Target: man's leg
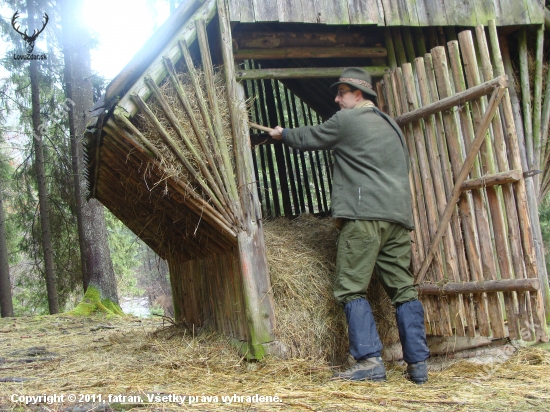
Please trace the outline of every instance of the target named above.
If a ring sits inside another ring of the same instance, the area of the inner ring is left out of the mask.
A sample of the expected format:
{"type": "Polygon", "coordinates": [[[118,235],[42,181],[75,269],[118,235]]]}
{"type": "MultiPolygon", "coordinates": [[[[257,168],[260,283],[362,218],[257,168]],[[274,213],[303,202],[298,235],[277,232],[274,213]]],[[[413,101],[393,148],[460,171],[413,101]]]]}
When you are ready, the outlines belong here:
{"type": "Polygon", "coordinates": [[[384,223],[386,230],[382,231],[382,244],[376,264],[377,272],[384,288],[392,300],[392,304],[396,307],[396,318],[404,359],[407,363],[407,377],[416,383],[424,383],[428,380],[426,361],[430,354],[427,344],[424,322],[424,311],[421,303],[418,299],[418,294],[413,285],[415,279],[408,269],[410,264],[410,232],[398,224],[384,223]]]}
{"type": "Polygon", "coordinates": [[[382,347],[371,308],[365,297],[375,263],[380,243],[380,239],[371,222],[363,221],[347,221],[343,227],[338,241],[337,260],[336,268],[337,274],[335,283],[334,294],[338,302],[344,306],[348,325],[350,352],[357,362],[354,366],[343,372],[335,375],[339,378],[353,380],[386,380],[385,369],[380,356],[382,347]]]}

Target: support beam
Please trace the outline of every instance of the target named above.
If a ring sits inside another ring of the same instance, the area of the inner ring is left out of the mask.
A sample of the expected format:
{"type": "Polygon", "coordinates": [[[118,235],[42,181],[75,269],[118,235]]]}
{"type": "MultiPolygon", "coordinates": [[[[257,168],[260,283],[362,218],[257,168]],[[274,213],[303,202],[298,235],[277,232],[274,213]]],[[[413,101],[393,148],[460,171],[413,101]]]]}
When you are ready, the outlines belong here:
{"type": "Polygon", "coordinates": [[[471,190],[498,185],[502,185],[510,183],[514,183],[518,181],[522,178],[522,172],[519,170],[513,170],[511,171],[502,172],[490,175],[486,175],[479,178],[466,180],[461,186],[461,191],[471,190]]]}
{"type": "Polygon", "coordinates": [[[537,292],[540,288],[540,283],[538,279],[530,278],[525,279],[509,279],[474,282],[448,283],[442,285],[438,284],[423,284],[418,286],[419,293],[426,295],[452,295],[461,294],[480,293],[503,292],[526,292],[524,291],[537,292]]]}
{"type": "Polygon", "coordinates": [[[274,59],[290,59],[313,58],[369,58],[386,57],[387,53],[386,49],[381,47],[292,47],[294,48],[274,49],[243,49],[234,51],[233,56],[235,60],[242,60],[253,59],[257,60],[274,59]]]}
{"type": "MultiPolygon", "coordinates": [[[[323,67],[317,68],[278,68],[239,70],[236,71],[236,76],[237,80],[277,79],[295,79],[318,78],[339,78],[345,67],[333,67],[329,68],[323,67]]],[[[362,68],[374,77],[380,77],[389,72],[389,66],[368,66],[362,68]]]]}
{"type": "Polygon", "coordinates": [[[508,87],[508,77],[504,75],[468,89],[462,92],[458,93],[402,115],[395,118],[395,120],[401,127],[416,120],[447,110],[455,106],[464,104],[465,103],[493,93],[495,87],[508,87]]]}

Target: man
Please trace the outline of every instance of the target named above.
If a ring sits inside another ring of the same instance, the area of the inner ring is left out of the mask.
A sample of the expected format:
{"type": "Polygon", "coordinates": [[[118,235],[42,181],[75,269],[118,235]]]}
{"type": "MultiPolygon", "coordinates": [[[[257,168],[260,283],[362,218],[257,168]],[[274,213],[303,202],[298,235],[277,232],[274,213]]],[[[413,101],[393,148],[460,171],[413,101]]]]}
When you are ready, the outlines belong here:
{"type": "Polygon", "coordinates": [[[380,381],[386,379],[385,367],[381,357],[382,346],[376,327],[371,308],[366,298],[367,289],[374,269],[395,307],[398,330],[407,367],[406,377],[419,385],[428,381],[426,360],[429,356],[424,327],[424,312],[413,284],[413,276],[408,269],[410,264],[410,230],[414,229],[409,180],[409,156],[401,130],[392,119],[378,110],[375,105],[377,95],[373,90],[370,74],[359,68],[347,68],[331,87],[338,86],[336,101],[342,109],[322,125],[285,129],[278,126],[269,134],[290,146],[303,151],[314,150],[333,150],[335,162],[331,207],[333,217],[341,229],[338,244],[334,296],[344,309],[348,324],[350,352],[357,361],[351,368],[335,375],[339,379],[380,381]]]}

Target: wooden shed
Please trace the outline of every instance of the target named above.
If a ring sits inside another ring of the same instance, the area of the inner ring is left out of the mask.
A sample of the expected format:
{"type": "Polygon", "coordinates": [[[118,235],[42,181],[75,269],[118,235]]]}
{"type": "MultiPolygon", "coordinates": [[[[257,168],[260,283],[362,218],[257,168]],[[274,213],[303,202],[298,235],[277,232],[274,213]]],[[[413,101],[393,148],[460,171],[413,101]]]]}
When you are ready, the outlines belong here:
{"type": "Polygon", "coordinates": [[[338,110],[330,87],[345,66],[365,67],[375,78],[380,108],[397,119],[405,134],[412,161],[411,181],[416,229],[413,233],[413,268],[426,310],[426,324],[429,335],[547,340],[545,311],[550,312],[548,285],[537,203],[549,187],[547,138],[550,95],[542,90],[544,10],[539,0],[276,0],[192,0],[184,2],[110,85],[93,110],[86,138],[90,196],[100,201],[169,264],[176,318],[197,325],[205,324],[230,336],[250,357],[261,358],[274,339],[275,317],[261,219],[282,216],[290,218],[305,213],[330,216],[331,152],[302,153],[277,143],[250,127],[249,121],[264,125],[292,127],[320,123],[338,110]]]}

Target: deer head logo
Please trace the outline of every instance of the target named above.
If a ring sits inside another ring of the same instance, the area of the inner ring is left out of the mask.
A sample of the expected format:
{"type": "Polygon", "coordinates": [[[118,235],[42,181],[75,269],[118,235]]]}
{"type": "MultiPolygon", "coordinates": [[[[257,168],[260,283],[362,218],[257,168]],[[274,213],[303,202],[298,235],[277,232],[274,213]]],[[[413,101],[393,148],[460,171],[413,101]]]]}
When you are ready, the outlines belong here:
{"type": "Polygon", "coordinates": [[[49,20],[48,14],[44,13],[44,20],[43,27],[39,30],[35,29],[32,35],[30,36],[27,35],[27,30],[23,33],[19,30],[20,26],[19,24],[16,28],[16,21],[19,16],[19,11],[15,11],[17,12],[12,16],[11,23],[15,31],[21,35],[23,40],[28,43],[26,49],[29,54],[33,52],[35,42],[40,33],[44,30],[49,20]]]}

